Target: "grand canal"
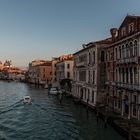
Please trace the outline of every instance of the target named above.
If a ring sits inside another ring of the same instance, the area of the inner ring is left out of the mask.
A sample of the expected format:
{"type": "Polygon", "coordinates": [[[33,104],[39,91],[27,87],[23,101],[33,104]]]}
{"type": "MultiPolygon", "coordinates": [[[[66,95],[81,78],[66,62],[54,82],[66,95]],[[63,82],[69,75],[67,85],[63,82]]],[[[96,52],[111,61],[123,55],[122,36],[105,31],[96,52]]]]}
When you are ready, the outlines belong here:
{"type": "Polygon", "coordinates": [[[72,100],[64,97],[63,98],[61,106],[59,103],[58,97],[54,96],[48,95],[47,90],[36,87],[32,85],[22,84],[24,83],[10,82],[11,83],[1,81],[0,84],[0,140],[124,140],[113,128],[109,126],[105,129],[102,120],[99,120],[99,122],[97,125],[95,113],[90,111],[89,112],[87,117],[87,113],[86,108],[81,105],[77,105],[73,104],[72,100]],[[30,105],[23,105],[22,100],[25,95],[30,95],[34,102],[30,105]]]}

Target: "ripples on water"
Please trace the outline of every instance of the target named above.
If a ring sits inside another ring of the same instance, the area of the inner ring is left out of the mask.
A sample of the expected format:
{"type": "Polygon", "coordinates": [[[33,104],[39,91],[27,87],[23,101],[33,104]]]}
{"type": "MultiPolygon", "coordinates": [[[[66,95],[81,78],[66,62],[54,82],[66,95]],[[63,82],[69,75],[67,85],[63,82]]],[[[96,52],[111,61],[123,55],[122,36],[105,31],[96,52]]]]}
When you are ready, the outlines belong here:
{"type": "Polygon", "coordinates": [[[71,99],[67,99],[63,97],[62,105],[60,105],[57,96],[52,96],[47,94],[47,90],[44,90],[38,87],[33,86],[20,83],[16,83],[12,82],[10,83],[4,82],[0,82],[0,140],[123,140],[123,138],[118,135],[111,127],[105,129],[101,120],[97,126],[96,119],[94,113],[89,111],[88,118],[87,116],[86,109],[82,106],[78,105],[78,106],[74,105],[71,99]],[[22,100],[25,95],[30,95],[34,102],[30,105],[24,105],[22,100]]]}

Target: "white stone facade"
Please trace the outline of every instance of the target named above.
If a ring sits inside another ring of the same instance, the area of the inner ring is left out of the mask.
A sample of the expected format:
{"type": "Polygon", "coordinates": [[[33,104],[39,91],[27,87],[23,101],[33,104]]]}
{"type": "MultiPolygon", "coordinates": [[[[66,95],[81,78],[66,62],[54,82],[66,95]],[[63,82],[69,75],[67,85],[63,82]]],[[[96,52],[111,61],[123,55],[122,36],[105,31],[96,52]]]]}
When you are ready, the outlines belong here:
{"type": "Polygon", "coordinates": [[[64,79],[68,79],[73,80],[73,60],[62,60],[64,61],[57,62],[56,65],[56,78],[58,82],[64,79]]]}

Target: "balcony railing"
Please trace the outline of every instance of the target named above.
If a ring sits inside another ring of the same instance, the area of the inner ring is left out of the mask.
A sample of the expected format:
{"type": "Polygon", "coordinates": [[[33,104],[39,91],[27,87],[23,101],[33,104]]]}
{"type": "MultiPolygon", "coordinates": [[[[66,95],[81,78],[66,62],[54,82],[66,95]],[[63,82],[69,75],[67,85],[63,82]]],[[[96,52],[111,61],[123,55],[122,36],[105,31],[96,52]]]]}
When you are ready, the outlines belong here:
{"type": "Polygon", "coordinates": [[[120,82],[116,82],[116,86],[120,88],[125,88],[126,89],[133,90],[140,91],[140,85],[138,84],[133,84],[120,82]]]}
{"type": "Polygon", "coordinates": [[[86,62],[78,62],[80,63],[76,63],[77,68],[78,67],[81,67],[84,66],[82,67],[86,66],[86,62]]]}
{"type": "Polygon", "coordinates": [[[133,57],[129,58],[125,58],[117,60],[116,59],[116,64],[123,64],[136,63],[137,65],[138,61],[138,57],[133,57]]]}

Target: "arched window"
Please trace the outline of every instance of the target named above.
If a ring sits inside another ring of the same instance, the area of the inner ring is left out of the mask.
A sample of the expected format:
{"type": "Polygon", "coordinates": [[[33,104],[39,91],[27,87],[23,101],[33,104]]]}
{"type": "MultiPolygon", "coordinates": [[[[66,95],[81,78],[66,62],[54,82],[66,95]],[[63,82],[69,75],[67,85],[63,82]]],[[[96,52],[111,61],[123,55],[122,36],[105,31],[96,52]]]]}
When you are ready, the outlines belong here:
{"type": "Polygon", "coordinates": [[[122,47],[122,58],[125,58],[125,49],[123,44],[122,47]]]}
{"type": "Polygon", "coordinates": [[[90,90],[88,88],[88,98],[87,98],[89,102],[90,98],[90,90]]]}
{"type": "Polygon", "coordinates": [[[137,56],[138,54],[138,44],[136,39],[134,42],[134,56],[137,56]]]}
{"type": "Polygon", "coordinates": [[[93,64],[95,64],[95,51],[93,51],[93,64]]]}
{"type": "Polygon", "coordinates": [[[104,51],[101,51],[101,62],[104,62],[105,56],[104,55],[104,51]]]}
{"type": "Polygon", "coordinates": [[[127,43],[126,45],[126,58],[130,57],[129,56],[129,47],[127,43]]]}
{"type": "Polygon", "coordinates": [[[89,64],[91,64],[91,54],[89,52],[89,64]]]}
{"type": "Polygon", "coordinates": [[[94,85],[95,83],[95,71],[93,69],[93,74],[92,81],[94,85]]]}
{"type": "Polygon", "coordinates": [[[115,52],[116,60],[118,59],[118,50],[119,49],[115,48],[115,52]]]}
{"type": "Polygon", "coordinates": [[[118,72],[116,68],[116,81],[118,81],[118,72]]]}
{"type": "Polygon", "coordinates": [[[121,59],[122,53],[121,46],[119,46],[119,59],[121,59]]]}
{"type": "Polygon", "coordinates": [[[130,57],[134,56],[133,55],[133,43],[131,41],[129,45],[130,57]]]}
{"type": "Polygon", "coordinates": [[[92,91],[92,103],[94,103],[94,91],[92,91]]]}
{"type": "Polygon", "coordinates": [[[137,69],[138,68],[134,67],[134,84],[137,84],[137,69]]]}
{"type": "Polygon", "coordinates": [[[90,70],[89,72],[88,75],[89,73],[88,79],[88,83],[90,83],[90,70]]]}

